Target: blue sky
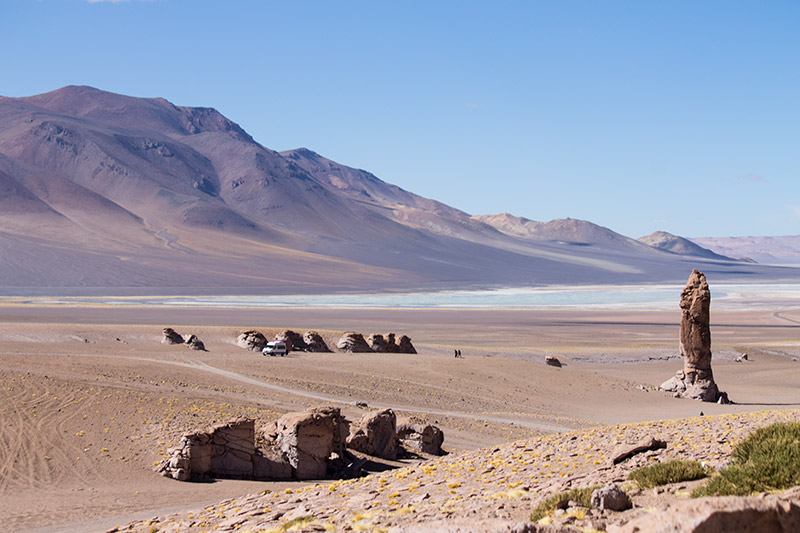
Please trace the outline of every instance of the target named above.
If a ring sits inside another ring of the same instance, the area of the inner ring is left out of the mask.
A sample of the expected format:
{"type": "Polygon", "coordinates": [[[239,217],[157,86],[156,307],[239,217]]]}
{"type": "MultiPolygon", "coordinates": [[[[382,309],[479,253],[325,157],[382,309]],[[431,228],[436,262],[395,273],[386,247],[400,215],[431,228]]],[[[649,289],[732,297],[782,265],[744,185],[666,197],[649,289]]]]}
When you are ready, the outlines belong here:
{"type": "Polygon", "coordinates": [[[157,0],[151,1],[3,0],[0,9],[0,95],[26,97],[75,83],[135,96],[162,96],[179,105],[213,106],[241,125],[266,147],[279,150],[304,146],[341,163],[369,170],[382,179],[474,214],[508,212],[536,220],[569,217],[587,219],[635,238],[659,229],[689,237],[800,234],[800,3],[793,1],[637,1],[567,0],[511,2],[427,1],[245,1],[157,0]]]}

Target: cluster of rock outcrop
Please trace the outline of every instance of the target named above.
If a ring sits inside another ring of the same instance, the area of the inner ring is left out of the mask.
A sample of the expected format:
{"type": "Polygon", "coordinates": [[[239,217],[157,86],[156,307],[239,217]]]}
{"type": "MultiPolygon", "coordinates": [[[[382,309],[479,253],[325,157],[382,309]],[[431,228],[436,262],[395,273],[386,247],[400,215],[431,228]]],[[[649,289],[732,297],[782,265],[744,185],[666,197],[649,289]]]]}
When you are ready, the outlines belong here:
{"type": "Polygon", "coordinates": [[[395,333],[387,333],[386,335],[374,333],[369,335],[366,341],[361,333],[350,331],[344,333],[340,338],[336,345],[339,350],[351,353],[367,353],[371,352],[386,353],[397,353],[416,354],[417,352],[408,336],[401,335],[398,340],[395,333]]]}
{"type": "Polygon", "coordinates": [[[719,391],[711,369],[711,358],[710,309],[711,293],[704,274],[694,269],[691,274],[687,283],[681,294],[680,306],[682,313],[680,328],[680,351],[685,366],[672,378],[661,385],[661,389],[672,393],[677,397],[697,399],[707,402],[728,403],[727,394],[719,391]]]}
{"type": "Polygon", "coordinates": [[[800,420],[800,410],[780,410],[686,418],[585,429],[573,432],[552,434],[448,456],[423,465],[398,472],[377,473],[354,481],[344,487],[338,483],[307,486],[302,492],[255,494],[196,510],[148,518],[118,530],[123,531],[266,530],[279,530],[296,518],[314,516],[314,522],[307,523],[303,531],[351,530],[511,532],[610,531],[625,532],[800,531],[800,487],[781,494],[763,494],[753,497],[685,498],[695,482],[679,482],[652,489],[631,488],[622,483],[634,507],[620,512],[611,508],[627,507],[626,498],[609,485],[625,480],[637,468],[675,459],[702,461],[711,471],[725,467],[733,451],[733,445],[755,429],[772,423],[800,420]],[[550,515],[550,526],[530,522],[531,512],[540,501],[575,488],[607,486],[594,497],[594,508],[581,508],[579,502],[566,500],[550,515]],[[381,512],[390,509],[402,512],[381,512]]]}
{"type": "MultiPolygon", "coordinates": [[[[331,351],[320,334],[315,331],[307,331],[302,335],[292,330],[286,330],[274,336],[276,340],[286,340],[288,351],[327,352],[331,351]]],[[[241,333],[238,337],[236,344],[240,347],[254,351],[261,351],[268,342],[267,338],[260,332],[255,330],[249,330],[241,333]]]]}
{"type": "MultiPolygon", "coordinates": [[[[395,333],[380,334],[376,333],[371,334],[365,339],[363,334],[351,331],[342,334],[336,344],[336,348],[340,351],[350,353],[398,353],[417,354],[409,336],[402,335],[398,338],[395,333]]],[[[290,351],[323,352],[332,352],[321,335],[316,331],[307,331],[302,335],[292,330],[285,330],[275,336],[275,339],[285,340],[290,351]]],[[[240,347],[255,351],[261,351],[269,340],[263,334],[255,330],[249,330],[241,333],[238,337],[236,343],[240,347]]]]}
{"type": "Polygon", "coordinates": [[[203,342],[198,339],[195,335],[191,334],[184,337],[175,331],[173,328],[167,327],[163,328],[163,335],[162,344],[184,344],[195,350],[205,351],[206,350],[203,342]]]}
{"type": "Polygon", "coordinates": [[[257,447],[254,420],[241,420],[213,427],[206,431],[184,435],[178,446],[169,450],[169,455],[156,469],[164,475],[182,481],[223,477],[228,478],[272,480],[342,478],[356,476],[366,460],[353,455],[349,449],[384,459],[396,459],[404,444],[414,451],[440,455],[444,453],[441,448],[444,437],[440,429],[416,418],[401,421],[399,433],[395,413],[389,409],[366,414],[352,423],[345,419],[338,407],[315,407],[302,412],[288,413],[263,431],[262,438],[263,446],[257,447]]]}

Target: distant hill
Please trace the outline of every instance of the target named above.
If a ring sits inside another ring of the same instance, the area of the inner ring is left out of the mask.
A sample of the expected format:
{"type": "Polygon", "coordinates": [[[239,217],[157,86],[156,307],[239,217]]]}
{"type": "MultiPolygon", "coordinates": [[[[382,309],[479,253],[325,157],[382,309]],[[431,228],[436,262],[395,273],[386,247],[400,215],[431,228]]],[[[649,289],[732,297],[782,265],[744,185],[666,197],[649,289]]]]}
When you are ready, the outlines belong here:
{"type": "Polygon", "coordinates": [[[601,283],[682,282],[695,266],[713,275],[712,279],[798,279],[800,269],[767,267],[666,253],[585,221],[569,219],[540,223],[505,215],[475,216],[387,183],[368,172],[339,164],[304,148],[277,153],[257,143],[244,129],[212,108],[180,107],[160,98],[134,98],[82,86],[69,86],[49,93],[23,98],[0,97],[0,291],[30,294],[54,288],[76,292],[132,292],[267,293],[443,289],[564,283],[601,283]]]}
{"type": "Polygon", "coordinates": [[[693,242],[706,247],[718,253],[745,260],[750,259],[766,264],[787,265],[800,265],[800,235],[788,235],[784,236],[729,237],[703,238],[692,238],[693,242]]]}
{"type": "Polygon", "coordinates": [[[636,239],[640,242],[659,249],[682,255],[684,255],[729,261],[735,261],[735,259],[716,253],[706,248],[702,247],[688,239],[662,231],[657,231],[649,235],[636,239]]]}

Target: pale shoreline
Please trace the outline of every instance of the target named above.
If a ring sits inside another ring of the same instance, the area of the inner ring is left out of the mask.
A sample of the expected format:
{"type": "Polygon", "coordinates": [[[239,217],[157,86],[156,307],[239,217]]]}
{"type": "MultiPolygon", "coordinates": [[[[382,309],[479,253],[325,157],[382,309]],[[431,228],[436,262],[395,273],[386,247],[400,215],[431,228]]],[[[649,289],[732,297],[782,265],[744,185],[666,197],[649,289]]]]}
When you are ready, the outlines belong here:
{"type": "MultiPolygon", "coordinates": [[[[636,285],[556,285],[537,287],[507,287],[483,290],[452,290],[379,293],[325,294],[246,295],[238,293],[219,295],[188,292],[174,295],[100,296],[0,296],[0,306],[80,307],[84,306],[235,309],[380,309],[500,310],[627,310],[660,311],[674,308],[674,295],[679,294],[682,286],[675,284],[640,284],[636,285]]],[[[717,284],[712,292],[715,310],[791,309],[800,307],[800,284],[775,282],[756,284],[717,284]]]]}

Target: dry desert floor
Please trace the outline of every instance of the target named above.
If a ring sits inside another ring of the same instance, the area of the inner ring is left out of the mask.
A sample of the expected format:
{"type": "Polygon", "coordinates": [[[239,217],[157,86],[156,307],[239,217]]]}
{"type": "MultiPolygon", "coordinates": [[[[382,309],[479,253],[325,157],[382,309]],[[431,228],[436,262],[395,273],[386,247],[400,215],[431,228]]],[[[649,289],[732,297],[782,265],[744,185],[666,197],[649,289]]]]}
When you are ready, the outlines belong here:
{"type": "MultiPolygon", "coordinates": [[[[355,402],[421,416],[443,428],[448,456],[439,466],[489,456],[496,447],[535,440],[553,448],[554,434],[581,430],[595,442],[614,438],[595,428],[614,424],[622,434],[641,422],[692,417],[744,413],[768,410],[789,411],[800,407],[800,310],[772,310],[712,311],[713,366],[717,382],[736,404],[720,405],[673,398],[654,389],[682,366],[676,349],[680,311],[562,311],[334,309],[226,309],[102,306],[80,307],[7,304],[0,306],[0,505],[6,531],[101,531],[135,521],[142,527],[158,516],[179,515],[188,509],[219,509],[218,501],[233,501],[258,492],[284,495],[280,501],[288,510],[297,491],[314,484],[221,480],[211,483],[182,483],[159,476],[152,468],[185,432],[244,415],[266,424],[287,412],[325,404],[339,406],[351,420],[365,413],[355,402]],[[420,354],[293,353],[287,357],[265,357],[235,346],[236,335],[250,328],[271,334],[283,329],[320,331],[331,344],[342,331],[408,334],[420,354]],[[164,326],[201,338],[208,352],[160,343],[164,326]],[[559,369],[544,364],[545,355],[557,356],[565,365],[559,369]],[[733,361],[741,353],[748,353],[748,362],[733,361]],[[454,349],[461,349],[464,359],[453,358],[454,349]]],[[[444,493],[457,495],[463,482],[454,480],[444,493]]],[[[512,506],[518,515],[529,512],[530,502],[512,506]]],[[[575,469],[551,471],[562,478],[575,469]]]]}

